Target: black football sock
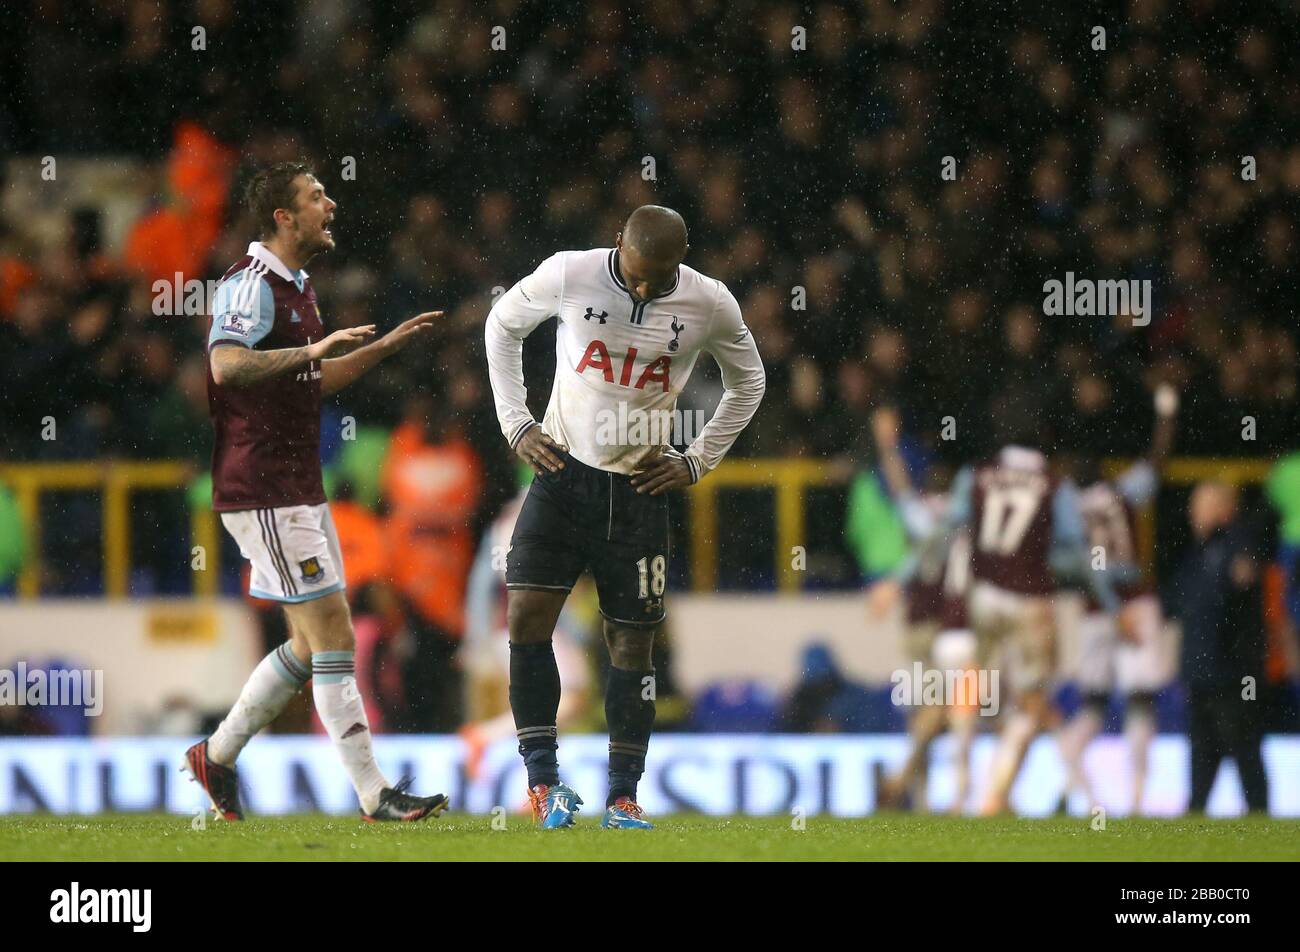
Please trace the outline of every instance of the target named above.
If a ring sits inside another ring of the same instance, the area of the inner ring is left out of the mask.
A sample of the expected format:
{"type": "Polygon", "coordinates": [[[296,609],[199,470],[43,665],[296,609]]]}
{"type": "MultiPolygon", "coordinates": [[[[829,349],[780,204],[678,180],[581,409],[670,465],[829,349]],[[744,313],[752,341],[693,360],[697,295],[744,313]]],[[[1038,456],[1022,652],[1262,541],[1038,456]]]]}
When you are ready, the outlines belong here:
{"type": "Polygon", "coordinates": [[[643,699],[646,689],[646,679],[654,676],[654,669],[637,672],[610,667],[605,703],[606,716],[609,732],[609,786],[607,806],[611,805],[620,797],[626,796],[635,801],[637,784],[644,770],[646,753],[655,718],[655,704],[652,691],[649,699],[643,699]]]}
{"type": "Polygon", "coordinates": [[[510,672],[509,699],[517,729],[520,753],[524,760],[530,789],[540,784],[550,786],[559,782],[556,717],[561,695],[560,677],[551,641],[531,644],[510,644],[510,672]]]}

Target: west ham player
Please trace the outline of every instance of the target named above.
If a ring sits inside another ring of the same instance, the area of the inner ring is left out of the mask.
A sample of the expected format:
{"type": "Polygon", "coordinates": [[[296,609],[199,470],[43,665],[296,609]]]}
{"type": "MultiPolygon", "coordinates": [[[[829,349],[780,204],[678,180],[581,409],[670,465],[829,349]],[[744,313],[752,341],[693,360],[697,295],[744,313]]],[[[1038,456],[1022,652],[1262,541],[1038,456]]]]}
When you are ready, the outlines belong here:
{"type": "MultiPolygon", "coordinates": [[[[1016,708],[1007,714],[987,793],[980,810],[984,815],[1008,811],[1010,790],[1031,741],[1045,726],[1049,709],[1047,690],[1054,663],[1054,627],[1052,598],[1056,572],[1082,576],[1087,562],[1086,538],[1075,485],[1050,473],[1046,457],[1026,440],[1013,440],[990,460],[962,470],[954,484],[948,532],[967,525],[972,533],[972,583],[969,608],[977,640],[981,668],[989,666],[996,650],[1003,647],[1010,655],[1010,684],[1016,708]]],[[[1097,572],[1085,574],[1098,603],[1113,611],[1119,604],[1107,577],[1097,572]]]]}
{"type": "MultiPolygon", "coordinates": [[[[916,553],[898,577],[878,584],[887,599],[901,581],[905,585],[906,650],[909,674],[917,663],[942,670],[966,670],[975,663],[974,636],[969,629],[966,604],[970,578],[970,537],[962,528],[941,544],[934,539],[941,526],[950,500],[940,492],[920,494],[913,487],[899,448],[899,418],[893,407],[882,407],[873,414],[872,425],[882,469],[916,553]]],[[[955,736],[956,794],[951,808],[954,813],[962,812],[969,792],[969,753],[977,722],[975,692],[966,698],[948,698],[945,705],[923,705],[909,717],[910,751],[901,768],[883,782],[878,799],[882,809],[903,806],[917,781],[924,778],[925,759],[931,743],[949,722],[955,736]]],[[[915,685],[914,696],[920,696],[920,685],[915,685]]],[[[873,590],[873,602],[882,597],[873,590]]],[[[924,798],[912,797],[915,805],[924,798]]]]}
{"type": "Polygon", "coordinates": [[[409,821],[440,813],[448,803],[444,796],[418,797],[405,793],[405,784],[390,785],[375,763],[367,718],[354,676],[354,639],[339,545],[322,485],[319,455],[321,396],[340,390],[424,331],[439,311],[417,315],[373,343],[374,325],[325,332],[304,264],[317,254],[335,247],[330,227],[337,206],[305,164],[281,163],[257,173],[248,185],[247,202],[262,235],[226,273],[214,299],[209,336],[209,405],[215,433],[213,456],[213,506],[253,567],[249,594],[283,603],[291,637],[256,667],[232,709],[211,737],[188,749],[185,765],[207,792],[219,817],[242,820],[234,764],[248,740],[273,720],[310,678],[316,708],[355,788],[364,819],[409,821]]]}
{"type": "Polygon", "coordinates": [[[1077,789],[1085,798],[1089,809],[1097,803],[1083,763],[1084,751],[1101,729],[1112,689],[1118,687],[1125,697],[1125,734],[1132,758],[1133,786],[1129,812],[1140,812],[1143,798],[1149,746],[1155,730],[1154,695],[1172,679],[1173,652],[1164,639],[1159,601],[1153,592],[1142,585],[1136,550],[1135,512],[1151,501],[1157,488],[1157,469],[1172,447],[1178,398],[1172,387],[1163,384],[1156,394],[1156,427],[1150,454],[1113,481],[1102,479],[1094,464],[1080,474],[1085,486],[1079,497],[1091,554],[1090,571],[1103,570],[1110,574],[1122,603],[1118,613],[1105,612],[1093,597],[1088,598],[1086,612],[1079,625],[1079,664],[1076,676],[1084,700],[1078,712],[1058,733],[1058,742],[1066,765],[1069,786],[1065,797],[1077,789]],[[1104,569],[1097,563],[1099,554],[1104,560],[1104,569]]]}
{"type": "Polygon", "coordinates": [[[668,559],[668,490],[692,484],[715,468],[756,411],[766,385],[760,357],[734,297],[722,283],[681,264],[688,250],[686,226],[675,210],[645,205],[633,212],[611,248],[556,253],[501,297],[488,316],[485,332],[490,376],[501,430],[512,447],[537,473],[521,511],[507,558],[510,697],[536,821],[548,829],[571,825],[581,799],[559,776],[556,720],[561,687],[550,637],[568,593],[583,570],[591,569],[597,589],[612,666],[605,696],[610,737],[608,794],[602,827],[650,828],[635,800],[655,715],[651,646],[662,620],[668,559]],[[725,392],[713,417],[683,454],[669,448],[655,423],[670,415],[700,353],[707,350],[720,365],[725,392]],[[522,368],[522,340],[544,321],[557,314],[557,367],[549,404],[541,425],[528,412],[522,368]]]}

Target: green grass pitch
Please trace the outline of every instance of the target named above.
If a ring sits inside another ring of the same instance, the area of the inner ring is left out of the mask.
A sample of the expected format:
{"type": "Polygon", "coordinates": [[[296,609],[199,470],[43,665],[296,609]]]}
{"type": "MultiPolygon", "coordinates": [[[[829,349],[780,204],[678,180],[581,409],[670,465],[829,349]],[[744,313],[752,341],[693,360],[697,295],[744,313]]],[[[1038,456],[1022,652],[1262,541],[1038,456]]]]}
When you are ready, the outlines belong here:
{"type": "Polygon", "coordinates": [[[473,860],[620,860],[645,861],[742,860],[1059,860],[1067,861],[1196,860],[1300,860],[1300,821],[1252,817],[1236,819],[1110,820],[1105,831],[1093,830],[1086,818],[986,819],[891,815],[857,819],[807,818],[804,830],[792,829],[792,818],[664,816],[655,831],[605,831],[590,817],[581,817],[576,829],[536,832],[524,816],[507,816],[505,830],[493,830],[490,817],[451,815],[417,824],[370,824],[346,818],[317,816],[267,817],[229,824],[209,819],[204,829],[191,829],[191,817],[175,815],[113,815],[86,817],[0,816],[0,860],[161,861],[279,861],[350,860],[460,861],[473,860]]]}

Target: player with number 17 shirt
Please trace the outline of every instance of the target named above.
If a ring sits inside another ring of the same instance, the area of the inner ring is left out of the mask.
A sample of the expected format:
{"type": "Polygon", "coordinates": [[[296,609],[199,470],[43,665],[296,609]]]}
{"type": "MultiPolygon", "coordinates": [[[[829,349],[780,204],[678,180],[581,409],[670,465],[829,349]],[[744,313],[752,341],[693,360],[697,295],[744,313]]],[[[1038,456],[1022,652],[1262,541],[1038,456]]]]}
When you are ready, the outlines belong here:
{"type": "Polygon", "coordinates": [[[1051,472],[1045,454],[1024,444],[1005,445],[993,458],[960,472],[955,482],[948,531],[968,525],[972,539],[970,618],[976,635],[980,668],[991,666],[999,649],[1005,652],[1016,709],[1006,720],[982,814],[1008,812],[1010,790],[1031,740],[1046,726],[1049,710],[1047,690],[1055,659],[1053,596],[1059,574],[1084,579],[1098,602],[1112,609],[1119,603],[1106,575],[1087,571],[1089,555],[1076,485],[1051,472]]]}

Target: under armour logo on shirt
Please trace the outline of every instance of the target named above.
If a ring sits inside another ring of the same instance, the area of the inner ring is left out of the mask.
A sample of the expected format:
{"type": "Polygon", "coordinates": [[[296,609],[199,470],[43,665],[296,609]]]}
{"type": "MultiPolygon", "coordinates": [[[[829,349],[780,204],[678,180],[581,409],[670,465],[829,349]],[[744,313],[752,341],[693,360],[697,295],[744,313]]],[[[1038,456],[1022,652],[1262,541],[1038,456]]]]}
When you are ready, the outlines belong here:
{"type": "Polygon", "coordinates": [[[599,315],[594,313],[594,308],[590,307],[586,307],[586,313],[583,315],[586,320],[590,321],[593,317],[599,320],[600,324],[605,325],[608,315],[603,309],[599,315]]]}

